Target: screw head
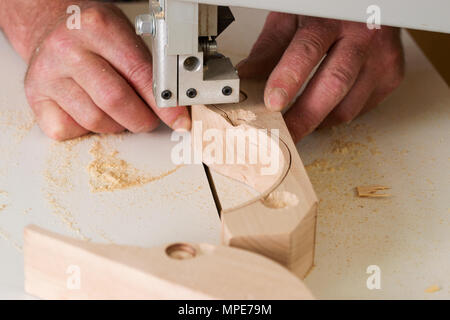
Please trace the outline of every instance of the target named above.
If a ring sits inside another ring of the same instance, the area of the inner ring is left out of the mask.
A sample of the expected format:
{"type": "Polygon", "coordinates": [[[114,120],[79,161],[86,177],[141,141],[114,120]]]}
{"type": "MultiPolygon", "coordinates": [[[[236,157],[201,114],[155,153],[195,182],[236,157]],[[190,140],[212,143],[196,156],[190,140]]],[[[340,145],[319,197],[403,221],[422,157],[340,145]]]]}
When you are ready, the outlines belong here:
{"type": "Polygon", "coordinates": [[[193,97],[194,99],[197,95],[197,90],[193,88],[191,88],[187,90],[186,93],[187,96],[192,99],[193,97]]]}
{"type": "Polygon", "coordinates": [[[162,99],[167,100],[171,99],[172,95],[172,92],[169,90],[164,90],[161,94],[162,99]]]}
{"type": "Polygon", "coordinates": [[[230,86],[225,86],[222,90],[223,95],[228,96],[230,96],[232,94],[233,90],[230,86]]]}

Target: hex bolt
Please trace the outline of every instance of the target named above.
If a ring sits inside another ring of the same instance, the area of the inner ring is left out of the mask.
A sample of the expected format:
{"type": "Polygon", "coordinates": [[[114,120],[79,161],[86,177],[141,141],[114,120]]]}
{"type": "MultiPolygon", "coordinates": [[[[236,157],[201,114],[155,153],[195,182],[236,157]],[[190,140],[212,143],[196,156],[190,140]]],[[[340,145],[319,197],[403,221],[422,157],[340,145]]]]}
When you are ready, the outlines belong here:
{"type": "Polygon", "coordinates": [[[161,94],[162,99],[167,100],[171,99],[172,95],[172,92],[169,90],[164,90],[161,94]]]}
{"type": "Polygon", "coordinates": [[[194,99],[197,95],[197,90],[193,88],[191,88],[187,90],[186,93],[187,96],[192,99],[193,97],[194,99]]]}
{"type": "Polygon", "coordinates": [[[228,96],[230,96],[232,94],[233,90],[230,86],[225,86],[222,90],[223,95],[228,96]]]}
{"type": "Polygon", "coordinates": [[[138,15],[135,20],[135,24],[136,34],[139,35],[150,35],[154,36],[156,32],[156,28],[154,16],[151,14],[141,14],[143,15],[138,15]]]}

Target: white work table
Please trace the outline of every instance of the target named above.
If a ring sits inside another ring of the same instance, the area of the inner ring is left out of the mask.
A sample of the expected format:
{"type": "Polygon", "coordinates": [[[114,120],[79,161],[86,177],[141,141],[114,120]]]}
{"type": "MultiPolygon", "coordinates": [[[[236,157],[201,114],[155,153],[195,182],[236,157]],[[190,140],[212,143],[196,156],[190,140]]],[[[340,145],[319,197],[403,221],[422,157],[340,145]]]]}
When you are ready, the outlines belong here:
{"type": "MultiPolygon", "coordinates": [[[[298,147],[320,201],[317,228],[315,266],[304,281],[318,298],[450,299],[450,129],[450,93],[448,87],[407,34],[403,33],[407,62],[406,79],[399,89],[378,108],[349,125],[316,132],[302,141],[298,147]],[[355,195],[355,186],[377,184],[389,186],[391,197],[382,199],[362,199],[355,195]],[[381,290],[370,290],[366,288],[367,268],[375,264],[381,269],[381,290]],[[424,291],[433,284],[442,289],[432,294],[424,291]]],[[[220,243],[220,222],[202,166],[185,166],[164,177],[165,173],[176,168],[170,161],[171,148],[170,131],[165,126],[149,134],[98,137],[92,136],[76,142],[56,143],[45,137],[34,122],[23,91],[23,78],[27,67],[0,34],[0,209],[0,242],[0,298],[31,298],[23,292],[22,232],[25,226],[32,223],[63,234],[99,242],[153,246],[182,241],[220,243]],[[143,172],[160,178],[144,186],[109,192],[91,193],[87,166],[93,161],[89,151],[97,140],[108,150],[119,150],[119,156],[143,172]]],[[[235,63],[246,55],[261,28],[266,12],[247,9],[233,9],[237,22],[220,37],[219,44],[224,54],[232,56],[235,63]]],[[[252,192],[236,192],[236,183],[229,181],[229,199],[222,199],[227,203],[239,202],[251,196],[252,192]]],[[[146,10],[143,5],[125,5],[126,11],[131,17],[146,10]]]]}

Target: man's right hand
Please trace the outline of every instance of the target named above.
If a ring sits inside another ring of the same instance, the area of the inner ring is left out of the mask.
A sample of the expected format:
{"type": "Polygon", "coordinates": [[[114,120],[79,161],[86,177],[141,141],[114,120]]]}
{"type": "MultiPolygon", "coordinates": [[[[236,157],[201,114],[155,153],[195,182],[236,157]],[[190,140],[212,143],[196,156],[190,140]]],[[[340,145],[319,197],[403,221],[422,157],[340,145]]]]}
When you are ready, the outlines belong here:
{"type": "Polygon", "coordinates": [[[155,103],[152,87],[152,73],[151,54],[141,38],[136,35],[134,29],[120,9],[112,5],[88,1],[80,1],[81,13],[81,29],[70,30],[65,26],[68,15],[61,11],[59,22],[48,22],[50,26],[30,54],[29,67],[25,81],[26,95],[41,128],[47,135],[56,140],[64,140],[80,136],[89,132],[106,133],[116,133],[127,129],[132,132],[144,132],[153,130],[159,125],[159,118],[174,129],[190,129],[191,121],[186,107],[159,109],[155,103]]]}

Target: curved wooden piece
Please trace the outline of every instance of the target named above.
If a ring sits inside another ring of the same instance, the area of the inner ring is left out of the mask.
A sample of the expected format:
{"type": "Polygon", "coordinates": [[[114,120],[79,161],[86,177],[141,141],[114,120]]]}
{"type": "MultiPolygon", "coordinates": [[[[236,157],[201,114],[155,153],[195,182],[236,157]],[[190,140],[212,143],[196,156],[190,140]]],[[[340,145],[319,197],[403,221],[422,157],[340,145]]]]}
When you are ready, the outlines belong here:
{"type": "MultiPolygon", "coordinates": [[[[245,128],[251,127],[255,128],[278,129],[279,133],[280,168],[274,175],[264,175],[259,174],[260,165],[237,165],[207,164],[214,170],[222,174],[245,183],[260,192],[260,196],[235,208],[224,210],[221,214],[223,226],[223,242],[228,245],[252,251],[266,256],[282,264],[302,279],[313,265],[315,233],[317,206],[317,198],[298,153],[286,126],[281,113],[268,111],[263,102],[263,93],[264,83],[258,82],[242,81],[241,87],[248,99],[238,104],[210,106],[192,106],[192,113],[193,121],[201,122],[203,131],[212,128],[223,130],[238,126],[245,128]],[[250,115],[247,119],[237,116],[238,114],[250,115]]],[[[204,150],[208,143],[194,144],[194,149],[202,146],[204,150]]]]}
{"type": "Polygon", "coordinates": [[[25,228],[24,239],[25,288],[27,293],[45,299],[314,299],[311,294],[301,281],[280,265],[264,257],[240,249],[204,244],[177,244],[155,248],[144,248],[116,245],[98,244],[77,240],[52,233],[34,226],[25,228]]]}

